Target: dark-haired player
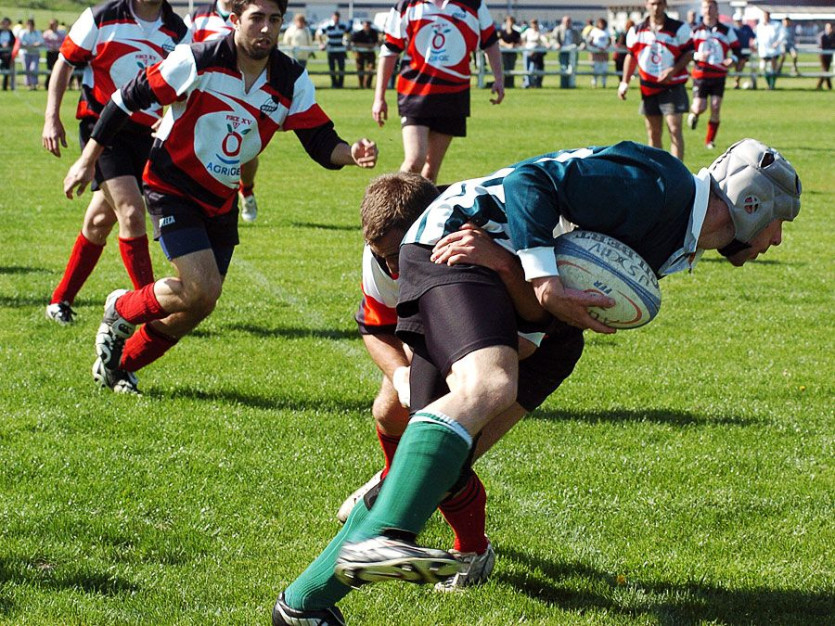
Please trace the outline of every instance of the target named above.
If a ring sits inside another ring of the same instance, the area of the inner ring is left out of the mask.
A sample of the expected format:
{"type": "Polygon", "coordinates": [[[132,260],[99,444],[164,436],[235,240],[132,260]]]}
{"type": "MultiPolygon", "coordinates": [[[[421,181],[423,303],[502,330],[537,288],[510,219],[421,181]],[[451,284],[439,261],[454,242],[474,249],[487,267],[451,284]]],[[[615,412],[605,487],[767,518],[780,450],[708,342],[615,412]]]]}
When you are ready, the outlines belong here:
{"type": "MultiPolygon", "coordinates": [[[[190,43],[199,43],[225,37],[235,29],[230,19],[232,11],[232,0],[216,0],[216,2],[200,6],[191,14],[187,16],[185,21],[189,31],[190,43]]],[[[255,178],[259,163],[257,156],[250,161],[242,164],[241,169],[240,197],[241,203],[241,218],[246,222],[252,222],[256,220],[258,211],[257,202],[254,194],[255,178]]]]}

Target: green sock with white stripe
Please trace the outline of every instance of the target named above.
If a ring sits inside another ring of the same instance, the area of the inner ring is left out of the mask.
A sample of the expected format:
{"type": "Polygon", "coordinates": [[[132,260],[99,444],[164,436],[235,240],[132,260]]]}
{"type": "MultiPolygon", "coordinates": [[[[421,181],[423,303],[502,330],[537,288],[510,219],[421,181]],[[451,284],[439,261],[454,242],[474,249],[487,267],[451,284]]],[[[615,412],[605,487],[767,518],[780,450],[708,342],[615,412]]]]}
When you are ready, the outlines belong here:
{"type": "Polygon", "coordinates": [[[369,515],[348,537],[348,541],[355,542],[380,535],[386,528],[418,534],[451,486],[455,483],[468,456],[473,439],[463,426],[441,413],[428,411],[420,411],[412,417],[399,445],[389,472],[369,515]]]}

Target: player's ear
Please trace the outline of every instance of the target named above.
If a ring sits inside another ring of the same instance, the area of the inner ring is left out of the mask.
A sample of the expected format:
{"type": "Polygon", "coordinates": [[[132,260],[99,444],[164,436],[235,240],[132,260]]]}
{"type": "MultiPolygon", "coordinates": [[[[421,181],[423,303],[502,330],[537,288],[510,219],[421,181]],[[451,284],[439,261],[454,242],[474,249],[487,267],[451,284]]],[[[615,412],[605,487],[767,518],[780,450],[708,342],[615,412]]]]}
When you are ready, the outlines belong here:
{"type": "Polygon", "coordinates": [[[236,28],[240,22],[240,16],[234,12],[231,12],[229,16],[230,21],[236,28]]]}

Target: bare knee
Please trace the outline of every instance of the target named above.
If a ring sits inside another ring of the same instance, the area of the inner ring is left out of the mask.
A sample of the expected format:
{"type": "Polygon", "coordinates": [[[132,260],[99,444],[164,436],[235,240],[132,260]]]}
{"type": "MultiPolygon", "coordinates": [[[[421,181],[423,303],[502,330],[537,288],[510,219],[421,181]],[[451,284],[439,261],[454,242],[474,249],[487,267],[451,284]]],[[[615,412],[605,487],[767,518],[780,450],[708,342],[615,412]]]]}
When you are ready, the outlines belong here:
{"type": "Polygon", "coordinates": [[[399,436],[403,434],[408,423],[409,417],[408,409],[404,408],[400,403],[396,392],[392,386],[384,384],[374,401],[372,408],[372,415],[375,421],[376,426],[382,433],[392,436],[399,436]]]}
{"type": "Polygon", "coordinates": [[[222,286],[220,281],[208,280],[198,284],[188,285],[184,285],[180,296],[185,313],[192,319],[204,319],[210,315],[214,310],[221,294],[222,286]]]}

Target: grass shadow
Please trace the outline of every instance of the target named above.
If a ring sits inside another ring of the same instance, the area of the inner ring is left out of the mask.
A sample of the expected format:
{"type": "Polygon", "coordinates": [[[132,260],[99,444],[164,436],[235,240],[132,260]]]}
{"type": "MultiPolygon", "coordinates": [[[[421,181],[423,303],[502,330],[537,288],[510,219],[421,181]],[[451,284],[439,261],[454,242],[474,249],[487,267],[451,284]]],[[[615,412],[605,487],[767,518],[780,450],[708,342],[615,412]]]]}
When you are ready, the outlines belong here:
{"type": "Polygon", "coordinates": [[[291,221],[290,226],[298,228],[308,228],[312,229],[345,232],[360,232],[361,229],[359,225],[342,225],[330,224],[311,222],[291,221]]]}
{"type": "MultiPolygon", "coordinates": [[[[106,596],[117,596],[138,593],[141,589],[139,585],[119,576],[97,571],[80,571],[76,569],[68,572],[69,568],[46,566],[45,564],[35,563],[3,557],[0,561],[0,581],[5,585],[22,585],[57,591],[68,590],[106,596]]],[[[0,597],[0,615],[13,615],[16,611],[15,603],[3,593],[0,597]]]]}
{"type": "Polygon", "coordinates": [[[356,329],[347,330],[333,329],[287,328],[268,328],[252,324],[240,323],[242,324],[233,324],[223,325],[215,330],[210,330],[198,328],[191,332],[190,336],[207,338],[230,331],[237,331],[261,338],[275,338],[296,339],[319,338],[331,340],[360,339],[360,335],[356,329]]]}
{"type": "Polygon", "coordinates": [[[219,390],[209,391],[195,387],[177,387],[169,390],[157,390],[153,392],[154,397],[168,398],[174,400],[186,398],[193,400],[244,406],[259,409],[272,410],[343,412],[347,411],[358,412],[370,412],[371,402],[367,400],[348,401],[341,399],[337,401],[324,398],[287,398],[243,393],[239,391],[229,390],[219,390]]]}
{"type": "Polygon", "coordinates": [[[539,409],[525,419],[538,419],[550,421],[573,421],[591,423],[618,423],[629,422],[640,423],[647,422],[681,427],[693,425],[717,425],[748,426],[760,423],[754,419],[730,416],[726,417],[709,417],[689,412],[663,409],[633,410],[626,409],[581,411],[539,409]]]}
{"type": "Polygon", "coordinates": [[[0,266],[0,275],[15,275],[38,274],[53,274],[57,272],[50,269],[38,267],[10,266],[0,266]]]}
{"type": "Polygon", "coordinates": [[[668,626],[709,623],[732,625],[773,624],[830,624],[835,611],[835,597],[830,594],[796,590],[759,587],[744,589],[729,589],[699,582],[681,583],[630,581],[621,587],[615,574],[599,570],[579,562],[557,563],[515,549],[501,546],[498,550],[502,560],[513,561],[523,566],[526,573],[504,572],[499,569],[493,578],[507,584],[543,604],[581,613],[593,609],[598,611],[629,615],[652,615],[656,623],[668,626]]]}

